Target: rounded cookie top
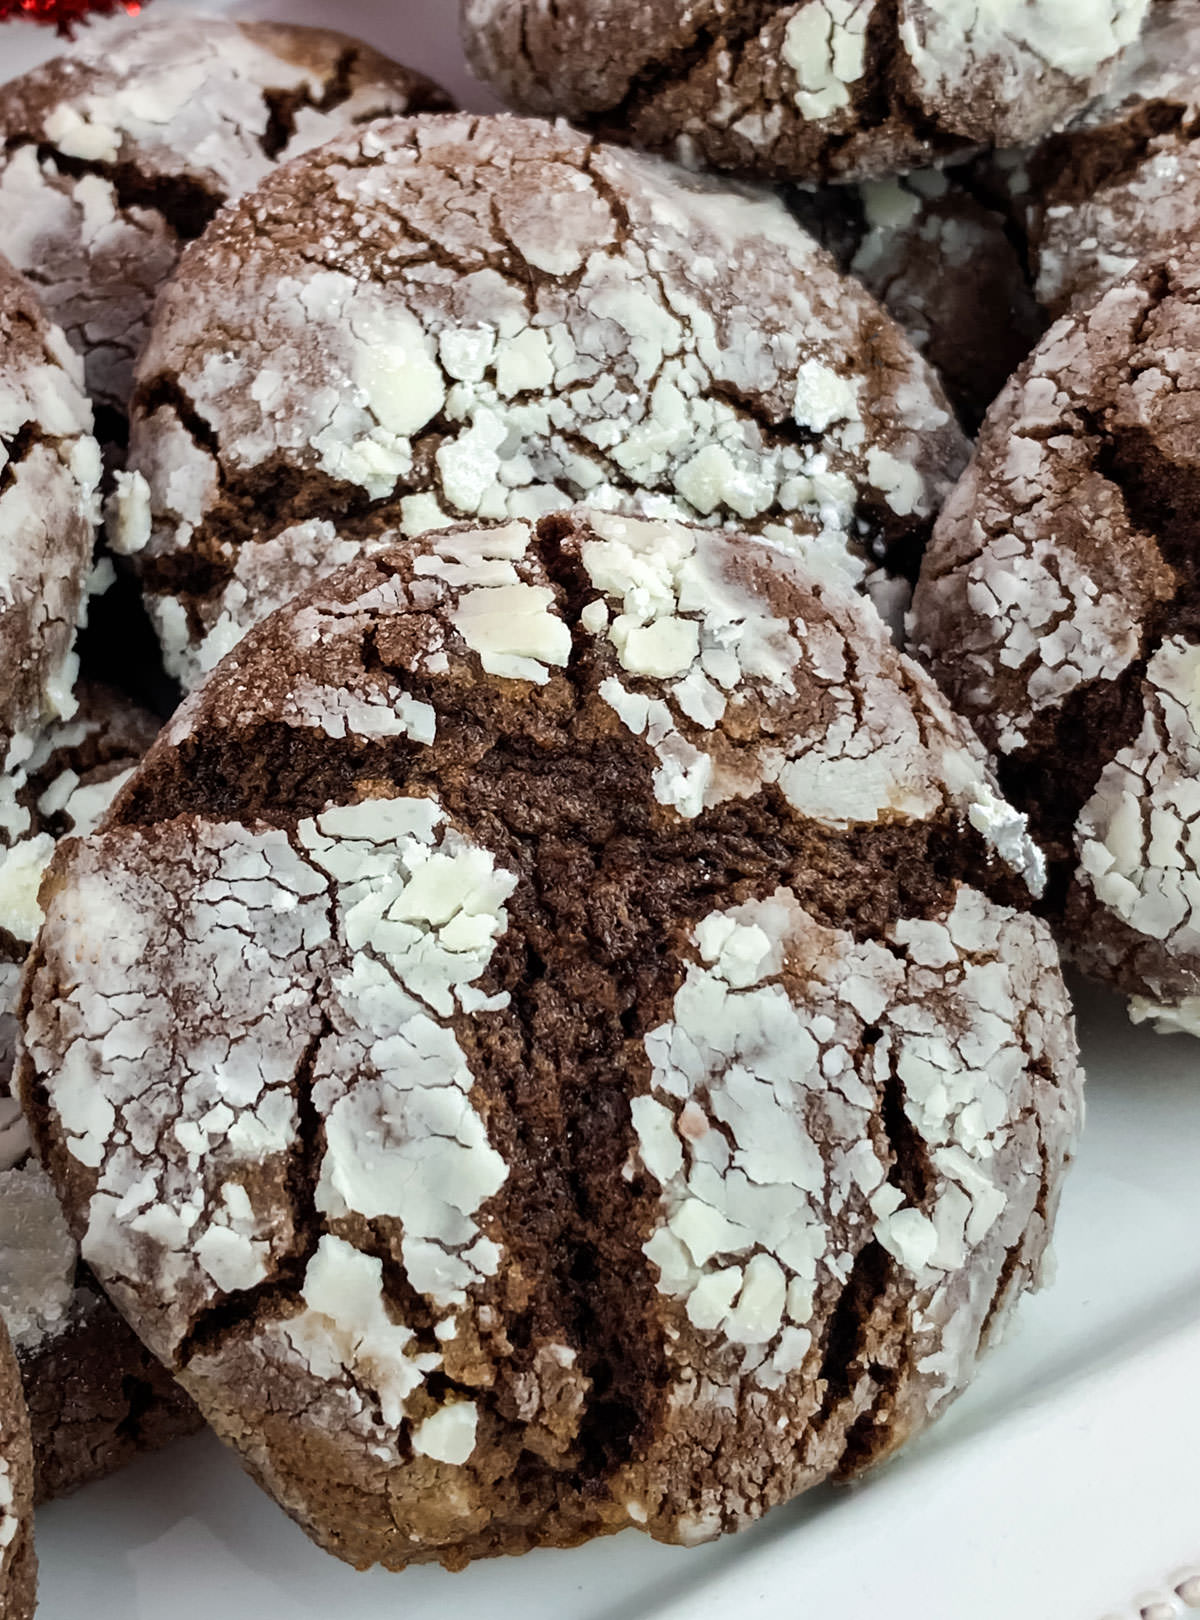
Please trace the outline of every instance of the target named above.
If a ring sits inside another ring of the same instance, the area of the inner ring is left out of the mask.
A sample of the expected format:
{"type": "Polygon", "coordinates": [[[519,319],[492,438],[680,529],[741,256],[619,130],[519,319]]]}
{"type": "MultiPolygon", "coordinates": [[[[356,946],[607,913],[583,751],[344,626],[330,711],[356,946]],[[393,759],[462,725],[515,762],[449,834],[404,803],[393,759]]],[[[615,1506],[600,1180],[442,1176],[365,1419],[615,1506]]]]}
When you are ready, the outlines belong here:
{"type": "Polygon", "coordinates": [[[538,121],[457,117],[380,123],[293,163],[216,220],[164,293],[143,363],[115,543],[137,556],[171,670],[192,685],[257,617],[370,542],[467,518],[530,518],[585,498],[593,506],[733,525],[794,543],[814,566],[860,579],[889,555],[911,566],[966,448],[932,373],[877,304],[844,277],[774,195],[717,182],[538,121]]]}
{"type": "Polygon", "coordinates": [[[1150,265],[1053,327],[990,412],[970,467],[943,511],[915,596],[911,638],[955,703],[1001,757],[1001,778],[1014,802],[1028,812],[1056,870],[1048,894],[1066,946],[1085,969],[1139,998],[1134,1010],[1200,1029],[1200,544],[1196,513],[1200,471],[1191,423],[1200,397],[1200,256],[1190,253],[1150,265]]]}
{"type": "Polygon", "coordinates": [[[1024,154],[1005,154],[997,176],[1029,238],[1029,253],[1038,299],[1056,316],[1075,302],[1087,302],[1149,258],[1172,250],[1195,237],[1200,211],[1200,0],[1170,0],[1152,7],[1142,39],[1125,54],[1108,91],[1061,132],[1024,154]]]}
{"type": "Polygon", "coordinates": [[[520,111],[563,115],[642,145],[773,179],[848,180],[911,168],[983,145],[1024,144],[1060,124],[1103,86],[1115,59],[1138,35],[1149,0],[992,0],[969,7],[952,0],[813,0],[764,6],[748,0],[704,0],[682,7],[673,0],[572,0],[549,7],[527,0],[462,0],[463,37],[474,69],[520,111]]]}
{"type": "Polygon", "coordinates": [[[977,740],[849,590],[817,584],[782,547],[711,530],[579,511],[475,531],[460,526],[356,560],[257,626],[182,707],[95,835],[62,845],[47,883],[47,918],[25,982],[23,1082],[41,1149],[90,1260],[129,1319],[307,1531],[354,1564],[465,1560],[634,1526],[686,1543],[736,1528],[823,1477],[864,1466],[900,1443],[962,1387],[994,1326],[1036,1273],[1080,1105],[1072,1023],[1049,931],[1022,909],[1041,878],[1038,854],[996,789],[977,740]]]}
{"type": "Polygon", "coordinates": [[[1043,331],[1046,322],[1031,292],[1022,256],[1010,238],[1004,214],[976,198],[957,175],[926,168],[901,177],[790,193],[789,204],[798,217],[833,253],[838,262],[880,300],[933,367],[967,432],[975,433],[987,409],[1043,331]]]}
{"type": "Polygon", "coordinates": [[[36,1566],[33,1545],[33,1469],[28,1415],[25,1407],[20,1377],[4,1325],[0,1319],[0,1607],[7,1620],[30,1620],[35,1608],[36,1566]]]}
{"type": "Polygon", "coordinates": [[[190,15],[98,21],[90,25],[67,53],[0,88],[0,127],[6,148],[0,160],[0,238],[13,261],[37,283],[42,302],[86,361],[87,384],[97,403],[116,414],[105,426],[117,434],[157,288],[170,273],[185,242],[197,236],[223,203],[253,187],[280,161],[373,117],[448,107],[447,97],[429,81],[346,35],[288,24],[237,21],[190,15]]]}
{"type": "Polygon", "coordinates": [[[0,847],[21,837],[28,820],[15,801],[25,766],[42,727],[72,713],[77,660],[73,651],[77,626],[86,605],[100,469],[99,451],[91,436],[92,412],[82,387],[81,367],[58,329],[46,322],[30,285],[0,258],[0,847]]]}

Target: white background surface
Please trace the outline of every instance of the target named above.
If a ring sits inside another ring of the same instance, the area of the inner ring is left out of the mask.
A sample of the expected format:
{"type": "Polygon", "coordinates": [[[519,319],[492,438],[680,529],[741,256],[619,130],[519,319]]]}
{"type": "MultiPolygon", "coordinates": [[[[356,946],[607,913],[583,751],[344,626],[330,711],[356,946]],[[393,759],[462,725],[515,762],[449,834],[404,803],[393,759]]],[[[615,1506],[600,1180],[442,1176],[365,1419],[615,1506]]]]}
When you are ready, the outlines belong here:
{"type": "MultiPolygon", "coordinates": [[[[1117,1002],[1085,991],[1079,1020],[1090,1081],[1088,1127],[1061,1206],[1055,1284],[1021,1308],[1008,1342],[993,1353],[974,1387],[931,1432],[873,1478],[852,1490],[815,1492],[734,1539],[692,1551],[659,1547],[632,1533],[568,1553],[547,1552],[481,1564],[455,1576],[432,1568],[359,1575],[312,1547],[209,1436],[174,1447],[38,1516],[42,1620],[450,1620],[953,1620],[1135,1620],[1166,1620],[1189,1612],[1171,1591],[1189,1572],[1200,1575],[1200,1042],[1132,1030],[1117,1002]]],[[[225,7],[211,0],[207,7],[340,27],[433,74],[467,106],[488,111],[491,101],[468,77],[454,38],[455,0],[290,0],[225,7]]],[[[0,27],[0,77],[16,73],[55,50],[53,36],[20,24],[0,27]]],[[[180,0],[154,0],[157,15],[180,0]]]]}

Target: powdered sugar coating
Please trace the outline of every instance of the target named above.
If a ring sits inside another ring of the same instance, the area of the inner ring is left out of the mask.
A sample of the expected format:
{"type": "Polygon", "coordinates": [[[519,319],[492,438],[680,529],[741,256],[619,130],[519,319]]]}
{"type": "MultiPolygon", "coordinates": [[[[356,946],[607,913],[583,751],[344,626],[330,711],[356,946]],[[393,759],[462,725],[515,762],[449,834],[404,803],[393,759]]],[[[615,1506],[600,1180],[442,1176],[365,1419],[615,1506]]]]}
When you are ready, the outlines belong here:
{"type": "Polygon", "coordinates": [[[0,847],[21,836],[28,822],[15,800],[42,727],[73,712],[77,660],[74,653],[75,631],[85,612],[100,471],[99,451],[91,435],[92,413],[82,387],[82,369],[59,332],[42,318],[31,288],[0,260],[0,540],[0,847]]]}
{"type": "Polygon", "coordinates": [[[90,1262],[212,1421],[311,1534],[355,1563],[449,1562],[636,1525],[686,1543],[739,1526],[829,1473],[884,1455],[962,1386],[999,1312],[1034,1278],[1079,1105],[1072,1027],[1048,931],[1009,904],[1028,892],[1037,860],[969,733],[851,591],[817,581],[781,546],[695,527],[579,511],[476,530],[458,526],[361,557],[258,625],[185,703],[96,834],[59,852],[47,888],[48,915],[26,983],[24,1095],[90,1262]],[[697,795],[662,791],[682,747],[709,762],[697,795]],[[832,1318],[842,1297],[862,1332],[821,1371],[832,1318]],[[621,712],[631,700],[669,717],[677,750],[621,712]]]}
{"type": "MultiPolygon", "coordinates": [[[[1080,863],[1076,878],[1131,931],[1158,943],[1184,974],[1200,975],[1200,645],[1172,636],[1159,647],[1147,665],[1144,681],[1144,720],[1134,742],[1119,750],[1100,775],[1093,794],[1080,812],[1076,836],[1080,863]]],[[[1120,967],[1121,949],[1098,939],[1088,960],[1120,967]]],[[[1174,998],[1171,981],[1149,979],[1146,998],[1164,1006],[1174,998]]]]}
{"type": "Polygon", "coordinates": [[[211,17],[97,20],[64,56],[4,86],[0,123],[8,149],[0,167],[0,226],[9,258],[36,282],[44,305],[86,361],[88,390],[99,403],[123,412],[156,291],[173,269],[184,242],[196,235],[220,205],[257,185],[276,164],[368,119],[446,103],[428,81],[341,34],[286,25],[237,22],[211,17]]]}
{"type": "Polygon", "coordinates": [[[1200,214],[1200,152],[1195,137],[1200,101],[1200,7],[1195,0],[1174,0],[1151,7],[1142,38],[1124,55],[1107,90],[1061,132],[1034,149],[1001,163],[994,177],[1010,193],[1013,209],[1028,237],[1037,297],[1053,314],[1092,300],[1099,292],[1133,271],[1141,261],[1191,240],[1200,214]]]}
{"type": "Polygon", "coordinates": [[[1027,268],[1010,237],[1005,214],[976,197],[958,170],[920,169],[908,174],[846,186],[790,191],[789,203],[801,221],[830,249],[839,263],[881,301],[937,373],[967,432],[975,432],[987,409],[1044,330],[1045,320],[1029,289],[1027,268]]]}
{"type": "Polygon", "coordinates": [[[779,179],[851,179],[909,169],[975,146],[1027,142],[1059,124],[1103,87],[1119,54],[1137,38],[1149,0],[904,0],[889,9],[877,0],[801,0],[764,9],[741,0],[704,0],[684,8],[658,0],[577,0],[548,9],[526,0],[461,0],[467,52],[476,71],[521,111],[563,115],[655,149],[687,152],[709,163],[779,179]]]}
{"type": "Polygon", "coordinates": [[[1189,501],[1194,459],[1187,423],[1198,381],[1192,336],[1200,325],[1200,266],[1191,254],[1150,265],[1054,326],[990,413],[974,461],[944,510],[915,600],[912,636],[953,698],[1006,760],[1003,777],[1061,868],[1058,925],[1079,965],[1138,997],[1137,1011],[1166,1027],[1187,1026],[1200,982],[1195,791],[1196,570],[1199,551],[1189,501]]]}
{"type": "Polygon", "coordinates": [[[846,1283],[866,1229],[898,1266],[917,1334],[913,1407],[933,1409],[968,1380],[1006,1258],[1015,1244],[1030,1265],[1044,1234],[1026,1167],[1047,1152],[1057,1161],[1077,1124],[1078,1097],[1066,1101],[1033,1075],[1040,1063],[1062,1060],[1058,1018],[1028,1017],[1029,1006],[1056,1007],[1061,996],[1054,948],[1042,926],[962,888],[950,912],[936,919],[900,920],[880,942],[823,930],[788,891],[704,918],[692,937],[697,956],[675,998],[673,1019],[644,1038],[653,1069],[650,1092],[632,1103],[642,1162],[663,1188],[660,1221],[644,1246],[662,1292],[680,1302],[688,1323],[717,1336],[741,1355],[741,1373],[761,1388],[779,1389],[789,1371],[812,1365],[818,1299],[834,1282],[846,1283]],[[872,1118],[889,1074],[904,1085],[904,1115],[925,1146],[926,1170],[919,1189],[905,1180],[894,1140],[877,1134],[872,1118]],[[879,1027],[879,1037],[863,1045],[863,1023],[879,1027]]]}
{"type": "Polygon", "coordinates": [[[304,159],[218,220],[163,297],[140,375],[147,406],[134,422],[130,462],[138,475],[123,487],[116,524],[143,575],[171,669],[190,685],[256,616],[254,550],[268,546],[274,578],[287,544],[294,589],[333,565],[345,549],[464,520],[530,519],[583,499],[589,506],[752,530],[794,545],[815,570],[860,581],[896,544],[917,545],[966,450],[930,372],[866,296],[849,285],[780,204],[767,194],[691,176],[655,160],[603,147],[560,126],[450,118],[382,124],[304,159]],[[338,544],[314,564],[313,521],[334,521],[338,544]],[[296,208],[312,221],[311,241],[296,236],[296,208]],[[258,510],[267,477],[275,494],[268,516],[258,510]]]}
{"type": "Polygon", "coordinates": [[[195,1418],[178,1392],[169,1395],[166,1376],[148,1368],[146,1354],[79,1264],[79,1252],[49,1178],[32,1155],[29,1132],[10,1085],[16,1030],[14,1015],[22,961],[42,922],[37,890],[58,839],[69,833],[83,835],[95,826],[157,730],[155,720],[108,690],[82,683],[76,715],[41,732],[15,803],[27,819],[25,837],[0,854],[0,1123],[0,1313],[13,1341],[31,1410],[38,1500],[60,1494],[107,1472],[136,1450],[194,1426],[195,1418]]]}

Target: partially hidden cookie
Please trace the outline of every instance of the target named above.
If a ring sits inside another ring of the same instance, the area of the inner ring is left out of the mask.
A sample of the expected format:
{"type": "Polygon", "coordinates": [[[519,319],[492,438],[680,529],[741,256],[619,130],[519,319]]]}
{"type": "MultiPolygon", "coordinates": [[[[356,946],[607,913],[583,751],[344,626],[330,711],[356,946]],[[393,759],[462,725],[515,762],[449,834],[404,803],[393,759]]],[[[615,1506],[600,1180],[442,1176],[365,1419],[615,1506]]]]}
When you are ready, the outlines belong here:
{"type": "Polygon", "coordinates": [[[91,435],[92,411],[82,386],[82,368],[59,331],[44,318],[32,288],[0,257],[0,850],[24,836],[29,818],[17,800],[28,764],[46,726],[72,714],[78,662],[74,649],[77,628],[86,608],[100,476],[100,451],[91,435]]]}
{"type": "Polygon", "coordinates": [[[1053,327],[988,415],[973,462],[944,509],[915,595],[911,639],[951,698],[1000,757],[1000,777],[1011,800],[1026,812],[1052,863],[1047,905],[1067,952],[1087,971],[1129,995],[1134,1016],[1200,1034],[1200,520],[1200,462],[1194,428],[1200,390],[1200,258],[1193,252],[1148,266],[1053,327]]]}
{"type": "Polygon", "coordinates": [[[113,692],[84,684],[75,716],[42,734],[19,799],[30,820],[26,837],[0,855],[0,1314],[14,1342],[32,1422],[37,1500],[60,1495],[121,1465],[133,1455],[198,1426],[195,1409],[99,1291],[79,1255],[49,1181],[32,1154],[28,1131],[10,1087],[15,1031],[13,1016],[22,962],[42,920],[36,894],[58,837],[90,831],[156,734],[157,722],[113,692]]]}
{"type": "Polygon", "coordinates": [[[1162,0],[1152,8],[1141,40],[1122,59],[1109,90],[1062,131],[1027,152],[1003,153],[985,171],[1008,201],[1027,236],[1037,298],[1054,315],[1092,298],[1146,260],[1189,243],[1200,223],[1200,0],[1162,0]]]}
{"type": "Polygon", "coordinates": [[[877,303],[846,279],[774,195],[701,177],[540,121],[460,117],[380,123],[291,163],[215,221],[164,291],[139,376],[129,461],[110,535],[136,561],[171,672],[192,686],[258,617],[369,544],[461,520],[536,516],[582,499],[606,509],[695,519],[766,534],[798,547],[813,567],[861,581],[885,563],[912,570],[942,497],[965,460],[966,445],[933,374],[877,303]]]}
{"type": "Polygon", "coordinates": [[[575,0],[461,0],[464,41],[474,70],[519,111],[564,116],[638,145],[773,179],[821,180],[875,177],[946,159],[978,146],[1023,145],[1062,124],[1104,86],[1121,52],[1137,38],[1149,0],[1040,0],[960,6],[949,0],[807,0],[763,6],[756,0],[575,0]]]}
{"type": "Polygon", "coordinates": [[[1011,240],[1005,214],[976,198],[957,175],[929,168],[883,180],[790,193],[789,203],[799,219],[832,251],[842,268],[855,276],[883,303],[938,375],[967,432],[974,433],[989,406],[1043,332],[1046,321],[1031,291],[1020,241],[1011,240]]]}
{"type": "Polygon", "coordinates": [[[28,1415],[25,1409],[20,1378],[4,1326],[0,1320],[0,1611],[7,1620],[30,1620],[36,1605],[36,1561],[33,1543],[33,1474],[28,1415]]]}
{"type": "Polygon", "coordinates": [[[88,388],[101,411],[105,435],[121,439],[133,372],[157,289],[173,269],[183,245],[199,234],[224,202],[253,187],[280,161],[374,117],[448,107],[450,101],[430,81],[353,39],[324,29],[187,14],[94,21],[62,56],[0,87],[0,239],[10,257],[37,285],[42,302],[85,359],[88,388]]]}
{"type": "Polygon", "coordinates": [[[1038,1269],[1080,1112],[1073,1023],[1049,930],[1024,909],[1041,880],[1041,858],[996,789],[979,743],[849,589],[818,584],[783,547],[717,531],[582,512],[432,535],[353,562],[257,626],[178,712],[95,835],[60,846],[44,891],[48,915],[25,982],[23,1096],[87,1260],[255,1476],[317,1541],[356,1565],[465,1561],[634,1527],[690,1544],[739,1527],[821,1479],[855,1472],[890,1452],[947,1404],[1038,1269]]]}

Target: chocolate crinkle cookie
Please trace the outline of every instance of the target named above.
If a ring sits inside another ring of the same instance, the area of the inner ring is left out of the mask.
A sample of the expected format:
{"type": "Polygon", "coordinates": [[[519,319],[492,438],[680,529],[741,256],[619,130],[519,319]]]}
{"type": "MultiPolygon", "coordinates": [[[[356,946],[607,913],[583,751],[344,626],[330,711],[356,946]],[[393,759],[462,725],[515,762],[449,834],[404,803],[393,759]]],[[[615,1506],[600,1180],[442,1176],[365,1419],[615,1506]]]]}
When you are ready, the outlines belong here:
{"type": "Polygon", "coordinates": [[[808,0],[799,4],[757,0],[600,0],[461,0],[465,45],[474,70],[519,111],[562,115],[638,145],[777,180],[851,180],[912,168],[984,146],[1024,144],[1059,126],[1104,87],[1123,50],[1136,40],[1149,0],[987,0],[973,6],[942,0],[808,0]]]}
{"type": "Polygon", "coordinates": [[[31,1151],[30,1136],[10,1087],[15,1028],[13,1014],[21,965],[41,922],[37,887],[59,837],[90,832],[155,736],[158,723],[114,692],[84,684],[75,717],[43,732],[19,797],[29,823],[25,838],[0,854],[0,1314],[14,1342],[32,1425],[37,1500],[59,1495],[116,1468],[136,1453],[196,1427],[199,1419],[191,1403],[103,1297],[79,1255],[49,1181],[31,1151]]]}
{"type": "Polygon", "coordinates": [[[0,1612],[6,1620],[30,1620],[36,1606],[36,1561],[33,1543],[33,1472],[28,1415],[25,1408],[20,1377],[4,1325],[0,1319],[0,1612]]]}
{"type": "Polygon", "coordinates": [[[906,175],[856,185],[790,191],[789,204],[799,219],[888,310],[937,373],[966,431],[975,433],[987,409],[1044,330],[1046,320],[1030,288],[1021,238],[1012,239],[1004,212],[975,197],[959,175],[926,168],[906,175]]]}
{"type": "Polygon", "coordinates": [[[1027,812],[1053,866],[1046,902],[1066,948],[1084,970],[1129,994],[1134,1017],[1200,1033],[1200,470],[1194,423],[1200,400],[1200,256],[1193,251],[1147,267],[1053,327],[989,414],[972,464],[943,512],[916,592],[912,639],[957,707],[1001,758],[1000,777],[1013,802],[1027,812]]]}
{"type": "Polygon", "coordinates": [[[343,34],[288,24],[234,21],[188,13],[161,18],[100,20],[89,24],[68,53],[0,87],[0,239],[18,267],[36,282],[42,302],[86,361],[87,386],[100,410],[104,437],[122,440],[132,374],[157,289],[173,269],[184,243],[199,235],[223,203],[256,185],[274,165],[370,118],[450,106],[444,94],[429,81],[343,34]]]}
{"type": "Polygon", "coordinates": [[[1038,300],[1054,315],[1091,299],[1144,262],[1196,237],[1200,221],[1200,0],[1157,0],[1140,41],[1123,57],[1109,90],[1064,129],[1028,151],[1000,153],[980,165],[982,176],[1008,205],[1026,237],[1038,300]]]}
{"type": "MultiPolygon", "coordinates": [[[[454,117],[381,123],[297,160],[217,219],[164,291],[138,378],[128,474],[122,477],[110,537],[139,567],[170,671],[191,686],[269,609],[369,545],[468,518],[531,518],[586,498],[592,506],[750,529],[801,549],[812,568],[860,582],[886,564],[912,570],[942,499],[966,460],[966,445],[932,372],[877,303],[847,279],[773,194],[714,181],[538,121],[454,117]]],[[[875,581],[885,610],[898,589],[885,575],[875,581]]]]}
{"type": "Polygon", "coordinates": [[[48,915],[25,982],[22,1096],[84,1252],[125,1312],[259,1479],[314,1538],[355,1565],[466,1560],[633,1527],[690,1544],[738,1527],[819,1480],[856,1471],[888,1453],[947,1404],[1039,1267],[1081,1103],[1072,1019],[1049,930],[1024,909],[1042,874],[1022,820],[1000,799],[980,744],[850,590],[819,584],[779,545],[699,528],[579,512],[473,531],[461,526],[354,561],[256,627],[182,707],[95,835],[60,846],[44,891],[48,915]]]}
{"type": "Polygon", "coordinates": [[[46,726],[72,715],[78,660],[74,649],[78,625],[85,616],[101,468],[99,450],[91,434],[92,410],[82,386],[82,367],[61,333],[44,318],[31,286],[0,257],[0,852],[23,837],[30,821],[19,795],[46,726]]]}

